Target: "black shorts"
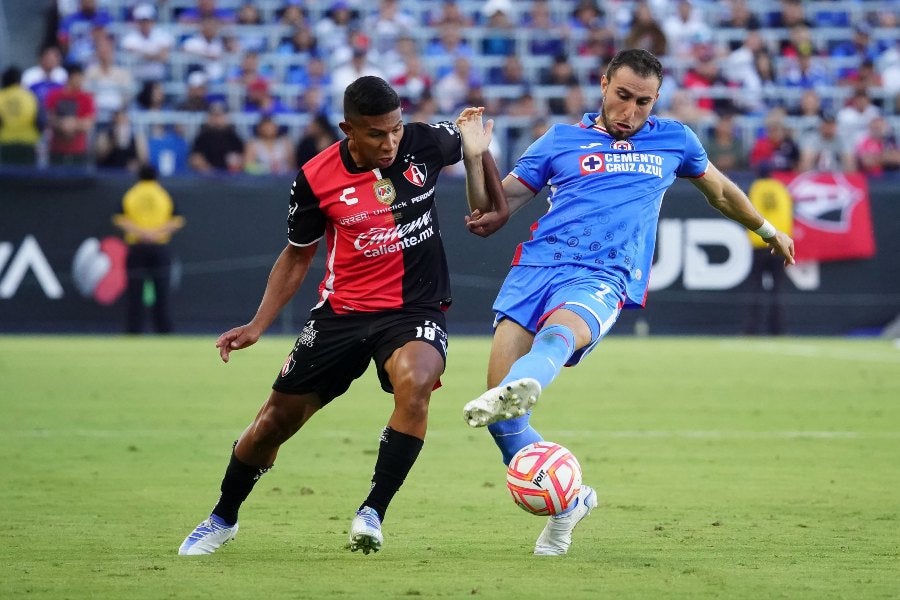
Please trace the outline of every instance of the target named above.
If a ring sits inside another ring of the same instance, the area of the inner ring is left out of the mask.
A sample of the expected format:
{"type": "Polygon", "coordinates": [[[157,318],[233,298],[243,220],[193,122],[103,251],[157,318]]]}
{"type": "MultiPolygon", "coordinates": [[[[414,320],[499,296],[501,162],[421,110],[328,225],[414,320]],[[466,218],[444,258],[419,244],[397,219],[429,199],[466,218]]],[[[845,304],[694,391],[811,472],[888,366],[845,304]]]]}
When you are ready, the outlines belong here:
{"type": "Polygon", "coordinates": [[[370,361],[374,360],[383,391],[393,393],[393,388],[383,365],[393,352],[407,343],[416,340],[428,343],[440,353],[446,365],[447,339],[444,312],[439,309],[412,308],[386,312],[336,315],[327,303],[312,311],[272,387],[275,391],[291,394],[316,393],[324,405],[345,392],[353,381],[361,376],[367,369],[370,361]]]}

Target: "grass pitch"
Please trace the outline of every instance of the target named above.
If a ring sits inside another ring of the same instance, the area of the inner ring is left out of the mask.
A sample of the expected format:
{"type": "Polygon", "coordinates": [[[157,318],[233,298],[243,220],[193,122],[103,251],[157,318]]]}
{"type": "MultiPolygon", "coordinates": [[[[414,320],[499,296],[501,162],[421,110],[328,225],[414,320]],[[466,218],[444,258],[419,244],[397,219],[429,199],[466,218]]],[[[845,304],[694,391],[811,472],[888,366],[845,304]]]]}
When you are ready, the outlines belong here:
{"type": "Polygon", "coordinates": [[[283,447],[275,468],[261,480],[242,511],[238,539],[210,557],[178,557],[177,546],[214,504],[232,442],[255,414],[293,340],[273,336],[221,363],[210,337],[130,338],[1,336],[0,345],[0,452],[3,484],[0,488],[0,597],[5,598],[486,598],[898,598],[900,589],[900,349],[882,340],[693,338],[609,338],[576,369],[566,369],[541,398],[532,421],[545,438],[562,443],[579,455],[586,481],[597,488],[602,504],[579,528],[566,557],[532,557],[531,550],[544,521],[515,508],[505,489],[503,464],[489,436],[462,423],[461,406],[483,390],[488,339],[453,337],[444,387],[433,395],[428,439],[421,456],[387,515],[383,551],[369,556],[344,550],[351,515],[367,492],[380,430],[392,408],[391,398],[379,390],[372,370],[283,447]]]}

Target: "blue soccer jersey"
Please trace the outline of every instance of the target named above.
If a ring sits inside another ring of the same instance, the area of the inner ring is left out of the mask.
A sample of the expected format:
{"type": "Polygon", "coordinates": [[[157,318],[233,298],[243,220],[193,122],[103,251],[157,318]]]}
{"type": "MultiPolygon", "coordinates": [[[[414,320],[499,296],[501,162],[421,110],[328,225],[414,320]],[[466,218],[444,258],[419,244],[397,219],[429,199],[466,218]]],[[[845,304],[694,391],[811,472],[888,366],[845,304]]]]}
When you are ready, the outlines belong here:
{"type": "Polygon", "coordinates": [[[532,144],[515,165],[511,174],[536,193],[548,184],[550,209],[532,227],[532,237],[517,247],[512,265],[555,266],[570,264],[604,270],[624,281],[627,305],[644,305],[662,197],[677,177],[697,178],[704,175],[708,164],[707,155],[695,133],[678,121],[650,117],[637,134],[626,140],[616,140],[596,124],[598,113],[587,113],[578,125],[556,124],[532,144]]]}

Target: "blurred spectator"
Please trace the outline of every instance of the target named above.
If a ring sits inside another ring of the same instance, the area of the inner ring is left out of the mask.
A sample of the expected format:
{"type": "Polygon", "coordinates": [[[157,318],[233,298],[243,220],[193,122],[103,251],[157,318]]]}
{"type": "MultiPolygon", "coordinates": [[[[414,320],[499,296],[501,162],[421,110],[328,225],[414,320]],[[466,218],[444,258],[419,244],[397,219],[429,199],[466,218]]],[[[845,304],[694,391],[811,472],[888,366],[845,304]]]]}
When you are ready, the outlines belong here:
{"type": "Polygon", "coordinates": [[[167,176],[186,173],[188,169],[188,162],[189,148],[188,143],[180,127],[173,124],[164,124],[158,123],[151,126],[147,137],[147,151],[149,164],[155,167],[161,176],[167,176]]]}
{"type": "Polygon", "coordinates": [[[766,25],[771,28],[790,28],[796,25],[803,25],[808,28],[814,27],[814,23],[807,18],[804,6],[802,0],[780,0],[779,9],[768,14],[766,18],[766,25]]]}
{"type": "Polygon", "coordinates": [[[579,122],[588,109],[583,87],[577,84],[574,84],[566,86],[561,105],[554,102],[555,98],[548,101],[548,107],[553,115],[566,117],[568,121],[575,122],[579,122]]]}
{"type": "Polygon", "coordinates": [[[779,53],[782,57],[795,58],[799,56],[811,56],[820,54],[820,50],[814,41],[810,27],[803,24],[797,24],[792,26],[788,30],[788,37],[782,40],[779,46],[779,53]]]}
{"type": "Polygon", "coordinates": [[[311,158],[340,139],[339,132],[332,124],[326,115],[320,113],[311,118],[298,141],[295,153],[295,159],[297,168],[301,167],[311,158]]]}
{"type": "Polygon", "coordinates": [[[148,81],[143,82],[136,98],[137,105],[140,109],[153,111],[166,110],[169,108],[169,104],[162,81],[148,81]]]}
{"type": "Polygon", "coordinates": [[[595,0],[578,0],[575,5],[570,14],[568,25],[571,30],[578,32],[585,32],[594,29],[600,29],[605,27],[605,13],[599,6],[595,0]]]}
{"type": "Polygon", "coordinates": [[[188,75],[186,83],[186,92],[184,97],[177,107],[178,110],[192,112],[205,112],[209,109],[211,102],[208,91],[207,75],[202,71],[193,71],[188,75]]]}
{"type": "Polygon", "coordinates": [[[669,56],[686,61],[691,60],[694,45],[700,43],[709,43],[712,38],[712,31],[703,19],[699,11],[695,11],[692,0],[677,0],[676,12],[668,17],[661,23],[668,45],[669,56]]]}
{"type": "Polygon", "coordinates": [[[549,0],[534,0],[530,11],[523,11],[522,25],[528,29],[530,39],[528,48],[529,54],[537,56],[555,56],[565,52],[568,35],[568,30],[553,16],[549,0]]]}
{"type": "Polygon", "coordinates": [[[900,39],[897,39],[891,47],[884,51],[878,58],[876,62],[876,67],[880,77],[884,89],[888,97],[889,103],[893,103],[893,108],[894,112],[900,112],[900,39]]]}
{"type": "Polygon", "coordinates": [[[300,28],[306,28],[311,26],[306,10],[302,5],[303,0],[286,0],[286,6],[278,12],[278,24],[291,27],[295,29],[300,28]]]}
{"type": "Polygon", "coordinates": [[[474,25],[474,19],[461,8],[458,1],[454,0],[445,0],[442,2],[436,3],[439,7],[436,12],[430,12],[427,18],[429,26],[441,28],[446,25],[449,25],[461,29],[465,29],[474,25]]]}
{"type": "Polygon", "coordinates": [[[826,108],[820,95],[815,89],[804,89],[796,106],[790,107],[786,113],[797,118],[793,120],[793,127],[798,139],[801,143],[801,151],[803,140],[811,134],[819,132],[821,122],[825,114],[833,120],[835,115],[833,110],[826,108]]]}
{"type": "MultiPolygon", "coordinates": [[[[871,27],[865,23],[859,23],[853,27],[852,39],[848,40],[840,40],[831,47],[828,55],[840,59],[855,59],[852,63],[865,63],[874,64],[881,51],[878,44],[872,40],[871,27]]],[[[840,63],[837,73],[837,78],[842,81],[855,78],[856,71],[855,64],[840,63]]]]}
{"type": "MultiPolygon", "coordinates": [[[[755,13],[750,10],[746,0],[729,0],[727,12],[723,18],[719,20],[718,27],[736,29],[746,32],[751,31],[757,31],[761,28],[762,24],[760,20],[755,13]]],[[[742,42],[738,40],[729,42],[729,49],[733,51],[741,46],[742,42]]]]}
{"type": "Polygon", "coordinates": [[[156,25],[156,10],[151,3],[141,3],[136,6],[132,12],[132,16],[136,24],[135,28],[126,33],[121,42],[121,48],[129,58],[131,72],[138,81],[162,81],[166,79],[168,72],[168,62],[169,54],[175,43],[174,38],[162,27],[156,25]]]}
{"type": "Polygon", "coordinates": [[[666,56],[668,47],[666,36],[659,22],[655,19],[649,6],[646,1],[640,1],[635,4],[633,16],[629,31],[623,42],[622,49],[640,48],[648,50],[657,56],[666,56]]]}
{"type": "Polygon", "coordinates": [[[13,65],[4,70],[0,84],[0,164],[35,164],[37,156],[37,145],[41,137],[40,126],[40,104],[35,94],[21,85],[21,70],[13,65]]]}
{"type": "Polygon", "coordinates": [[[271,115],[263,115],[255,126],[253,137],[247,142],[245,149],[244,168],[248,173],[282,175],[296,173],[296,166],[295,151],[293,145],[277,124],[271,115]]]}
{"type": "Polygon", "coordinates": [[[168,301],[171,282],[172,256],[168,245],[172,234],[182,228],[185,224],[169,194],[158,182],[156,170],[147,164],[140,169],[138,182],[127,191],[122,200],[120,213],[113,216],[113,223],[123,231],[125,240],[129,247],[126,262],[127,275],[126,302],[126,333],[139,334],[143,331],[145,287],[148,278],[153,284],[153,321],[156,332],[165,334],[173,331],[168,301]]]}
{"type": "Polygon", "coordinates": [[[241,57],[239,65],[231,69],[227,75],[227,79],[228,83],[233,83],[245,90],[252,84],[259,80],[267,81],[270,80],[271,74],[270,70],[264,70],[260,63],[260,58],[258,53],[254,51],[246,51],[241,57]]]}
{"type": "Polygon", "coordinates": [[[438,38],[429,42],[424,51],[424,56],[437,59],[443,59],[434,67],[434,75],[437,81],[453,70],[456,59],[461,58],[472,59],[475,53],[463,37],[461,30],[454,25],[445,24],[440,26],[438,38]]]}
{"type": "Polygon", "coordinates": [[[694,62],[684,75],[682,79],[683,88],[689,91],[698,109],[707,112],[711,111],[717,114],[723,114],[734,110],[733,104],[729,97],[724,97],[720,94],[705,92],[713,88],[728,88],[728,83],[721,73],[714,49],[711,45],[704,44],[697,47],[694,62]]]}
{"type": "Polygon", "coordinates": [[[421,59],[416,53],[404,59],[402,72],[391,78],[390,82],[400,97],[403,111],[411,112],[420,101],[423,95],[430,93],[432,85],[431,77],[423,67],[421,59]]]}
{"type": "Polygon", "coordinates": [[[189,159],[190,166],[199,173],[223,172],[237,173],[243,171],[244,142],[235,129],[223,103],[217,102],[210,106],[205,121],[193,142],[189,159]]]}
{"type": "Polygon", "coordinates": [[[100,130],[96,137],[94,154],[95,164],[99,167],[111,169],[126,169],[132,172],[137,172],[139,165],[147,163],[147,150],[146,141],[138,132],[131,121],[127,110],[119,110],[114,112],[109,126],[100,130]]]}
{"type": "Polygon", "coordinates": [[[67,62],[85,63],[93,53],[95,45],[95,36],[102,33],[104,28],[112,22],[112,18],[106,9],[98,8],[97,0],[79,0],[79,6],[75,12],[64,17],[60,22],[57,37],[62,53],[67,62]]]}
{"type": "Polygon", "coordinates": [[[560,54],[554,57],[553,61],[549,67],[540,74],[540,85],[557,86],[566,86],[580,83],[571,63],[566,55],[560,54]]]}
{"type": "Polygon", "coordinates": [[[737,108],[742,112],[756,113],[761,112],[763,101],[758,92],[762,86],[762,81],[757,70],[757,54],[767,51],[762,35],[758,29],[751,29],[745,32],[744,41],[721,60],[722,73],[731,85],[741,88],[741,93],[736,95],[737,108]]]}
{"type": "Polygon", "coordinates": [[[766,175],[781,171],[796,171],[799,160],[799,149],[790,131],[785,122],[786,113],[782,108],[777,108],[769,111],[765,119],[765,129],[762,135],[756,139],[750,152],[749,165],[761,175],[766,175]]]}
{"type": "Polygon", "coordinates": [[[101,127],[111,123],[114,112],[126,109],[130,106],[134,92],[134,80],[129,70],[118,65],[115,56],[115,45],[111,36],[105,34],[96,39],[97,45],[95,59],[85,70],[85,89],[93,95],[97,111],[97,125],[101,127]]]}
{"type": "Polygon", "coordinates": [[[244,52],[250,51],[261,53],[268,51],[268,37],[259,26],[264,24],[259,8],[252,1],[245,1],[238,10],[235,22],[235,36],[240,50],[244,52]]]}
{"type": "Polygon", "coordinates": [[[67,80],[65,85],[49,92],[45,105],[50,133],[49,138],[49,153],[51,164],[80,165],[87,164],[90,159],[88,141],[93,130],[96,114],[93,96],[84,90],[84,73],[81,65],[73,64],[67,67],[67,80]]]}
{"type": "Polygon", "coordinates": [[[717,118],[705,144],[704,143],[710,162],[727,174],[731,174],[735,171],[743,170],[748,167],[747,150],[738,130],[733,113],[727,112],[717,118]]]}
{"type": "Polygon", "coordinates": [[[297,63],[304,63],[311,58],[320,56],[317,39],[309,26],[305,25],[293,28],[291,36],[280,43],[276,51],[279,54],[288,55],[293,57],[297,63]]]}
{"type": "Polygon", "coordinates": [[[818,127],[800,138],[800,156],[798,168],[801,172],[812,171],[832,172],[837,171],[850,171],[854,170],[852,155],[843,140],[838,137],[838,130],[834,114],[827,112],[822,115],[818,122],[818,127]]]}
{"type": "MultiPolygon", "coordinates": [[[[547,111],[535,98],[529,89],[525,89],[522,94],[509,100],[504,108],[504,114],[509,117],[518,118],[526,118],[531,119],[537,116],[544,118],[547,111]]],[[[517,127],[510,130],[510,136],[515,138],[521,134],[521,129],[517,127]]]]}
{"type": "Polygon", "coordinates": [[[472,87],[480,86],[481,82],[475,76],[469,59],[464,57],[457,57],[453,64],[453,70],[439,79],[434,86],[434,94],[439,111],[443,114],[450,114],[455,112],[462,106],[472,87]]]}
{"type": "Polygon", "coordinates": [[[510,56],[516,52],[515,27],[516,18],[514,8],[511,0],[488,0],[481,9],[486,29],[485,34],[481,41],[480,54],[487,56],[510,56]]]}
{"type": "Polygon", "coordinates": [[[546,117],[542,116],[534,117],[528,129],[519,133],[515,139],[509,155],[515,157],[520,157],[531,144],[549,130],[550,122],[546,117]]]}
{"type": "Polygon", "coordinates": [[[225,66],[223,60],[225,52],[224,41],[220,34],[221,21],[213,17],[204,17],[200,22],[199,31],[185,40],[181,46],[182,51],[194,58],[195,62],[189,65],[190,70],[199,69],[204,70],[210,82],[216,83],[224,81],[225,75],[225,66]]]}
{"type": "Polygon", "coordinates": [[[364,19],[363,28],[371,38],[371,51],[382,61],[393,54],[395,47],[400,39],[409,36],[419,26],[416,20],[412,15],[400,9],[400,3],[396,0],[378,0],[378,7],[375,13],[364,19]]]}
{"type": "Polygon", "coordinates": [[[692,96],[691,92],[682,87],[678,87],[672,91],[668,106],[660,112],[661,117],[672,118],[680,121],[696,131],[702,131],[705,126],[712,122],[716,117],[715,113],[710,110],[701,108],[692,96]]]}
{"type": "Polygon", "coordinates": [[[67,72],[61,64],[61,52],[56,46],[50,46],[42,49],[39,55],[38,64],[27,68],[22,74],[21,85],[33,92],[41,103],[45,101],[47,94],[53,89],[61,87],[65,84],[67,77],[67,72]]]}
{"type": "Polygon", "coordinates": [[[868,176],[880,177],[887,172],[896,172],[900,167],[900,148],[896,137],[892,131],[888,122],[883,116],[877,116],[869,122],[867,131],[854,147],[854,152],[859,170],[868,176]]]}
{"type": "Polygon", "coordinates": [[[236,19],[236,13],[232,8],[219,7],[216,0],[196,0],[195,6],[177,11],[177,21],[181,23],[191,23],[195,24],[200,23],[206,19],[213,19],[220,23],[234,23],[236,19]]]}
{"type": "Polygon", "coordinates": [[[846,104],[836,114],[838,128],[845,143],[850,147],[855,147],[865,134],[871,121],[881,114],[880,110],[873,104],[866,89],[862,87],[857,87],[846,104]]]}
{"type": "Polygon", "coordinates": [[[861,62],[856,70],[850,71],[848,75],[838,81],[838,85],[847,86],[873,88],[880,88],[884,85],[880,74],[875,68],[873,61],[866,59],[861,62]]]}
{"type": "Polygon", "coordinates": [[[272,115],[288,112],[291,110],[284,105],[278,97],[274,95],[271,89],[271,85],[263,78],[258,78],[247,87],[246,95],[242,110],[245,112],[257,113],[265,115],[272,115]]]}
{"type": "Polygon", "coordinates": [[[524,65],[518,55],[514,54],[509,54],[504,60],[501,66],[489,70],[488,77],[488,83],[499,85],[519,85],[526,86],[528,83],[525,73],[524,65]]]}
{"type": "Polygon", "coordinates": [[[351,33],[359,18],[359,14],[347,1],[338,0],[331,3],[330,7],[322,18],[314,24],[314,32],[322,48],[323,56],[329,56],[337,63],[344,62],[352,51],[351,44],[351,33]]]}
{"type": "MultiPolygon", "coordinates": [[[[587,31],[586,35],[580,44],[578,44],[577,51],[579,56],[596,58],[599,63],[607,63],[615,53],[616,49],[616,40],[614,31],[607,27],[597,27],[587,31]]],[[[599,80],[592,80],[591,83],[598,83],[599,80]]]]}
{"type": "MultiPolygon", "coordinates": [[[[784,60],[784,69],[778,80],[779,84],[786,88],[815,89],[821,89],[834,84],[825,62],[826,58],[813,55],[804,50],[794,57],[784,60]]],[[[796,109],[796,102],[787,101],[788,110],[796,109]]]]}
{"type": "Polygon", "coordinates": [[[334,69],[332,73],[330,90],[331,98],[331,105],[334,111],[340,114],[343,109],[343,97],[346,87],[361,76],[372,75],[384,78],[385,75],[380,67],[368,60],[368,50],[364,47],[356,46],[353,50],[350,60],[334,69]]]}
{"type": "Polygon", "coordinates": [[[332,108],[330,105],[327,89],[319,85],[313,85],[304,89],[299,99],[297,108],[299,112],[313,115],[322,114],[330,114],[332,108]]]}

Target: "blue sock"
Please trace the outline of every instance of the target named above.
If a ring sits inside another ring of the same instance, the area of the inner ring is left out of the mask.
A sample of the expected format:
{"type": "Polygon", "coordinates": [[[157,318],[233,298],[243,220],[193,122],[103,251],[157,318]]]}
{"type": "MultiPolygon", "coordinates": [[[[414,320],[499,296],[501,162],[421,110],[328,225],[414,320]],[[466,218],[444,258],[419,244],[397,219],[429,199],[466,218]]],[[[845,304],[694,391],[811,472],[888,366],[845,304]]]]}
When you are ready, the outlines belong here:
{"type": "MultiPolygon", "coordinates": [[[[568,328],[562,325],[551,325],[544,328],[536,335],[530,352],[515,362],[506,377],[502,380],[501,385],[523,378],[528,377],[536,379],[543,390],[551,383],[574,352],[575,346],[574,333],[568,328]]],[[[540,435],[529,423],[530,412],[523,416],[498,422],[487,427],[501,451],[504,464],[508,464],[517,451],[529,444],[543,439],[540,435]]]]}
{"type": "Polygon", "coordinates": [[[575,351],[575,335],[569,328],[562,325],[551,325],[542,329],[535,337],[530,351],[515,362],[506,377],[502,380],[501,385],[523,378],[532,378],[537,380],[543,390],[552,382],[575,351]]]}
{"type": "Polygon", "coordinates": [[[542,436],[529,424],[530,412],[528,414],[510,419],[497,422],[489,425],[488,429],[501,452],[504,464],[508,465],[517,451],[531,443],[542,440],[542,436]]]}

